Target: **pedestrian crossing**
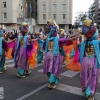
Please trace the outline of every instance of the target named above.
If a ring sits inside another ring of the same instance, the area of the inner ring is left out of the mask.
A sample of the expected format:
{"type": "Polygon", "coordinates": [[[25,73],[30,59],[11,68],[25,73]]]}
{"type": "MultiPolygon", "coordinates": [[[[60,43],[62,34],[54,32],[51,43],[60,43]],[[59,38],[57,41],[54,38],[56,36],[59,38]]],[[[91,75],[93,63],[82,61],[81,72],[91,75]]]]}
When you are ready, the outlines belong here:
{"type": "MultiPolygon", "coordinates": [[[[76,72],[68,70],[64,72],[60,75],[62,76],[71,78],[77,75],[78,74],[80,73],[78,72],[76,72]]],[[[6,58],[6,66],[10,68],[13,67],[14,67],[14,60],[9,60],[11,59],[6,58]]],[[[42,61],[42,63],[36,65],[36,67],[42,66],[44,61],[42,61]]],[[[43,73],[43,69],[39,69],[41,70],[38,70],[38,72],[43,73]]],[[[100,82],[100,76],[99,78],[99,84],[100,82]]],[[[62,65],[63,68],[65,65],[62,65]]]]}
{"type": "MultiPolygon", "coordinates": [[[[81,88],[76,87],[64,84],[60,83],[59,84],[56,89],[64,92],[73,94],[81,96],[84,96],[82,92],[81,88]]],[[[67,70],[61,74],[61,77],[65,76],[64,77],[72,78],[79,74],[79,72],[69,71],[71,70],[67,70]]],[[[7,67],[14,67],[14,61],[12,60],[8,60],[10,59],[6,58],[6,63],[7,67]]],[[[100,94],[98,91],[95,96],[95,99],[98,100],[99,100],[100,94]]],[[[38,69],[40,70],[36,70],[38,71],[36,72],[43,73],[43,69],[38,69]]],[[[37,65],[36,67],[42,66],[43,64],[43,60],[42,63],[38,64],[37,65]]],[[[43,85],[43,88],[47,86],[47,83],[44,87],[43,85]]],[[[100,82],[100,77],[99,79],[99,84],[100,82]]],[[[62,65],[63,68],[65,65],[62,65]]],[[[33,93],[34,95],[34,90],[33,93]]],[[[28,95],[29,95],[29,94],[28,93],[28,95]]],[[[20,100],[20,99],[19,98],[19,100],[20,100]]],[[[22,100],[22,99],[21,98],[21,100],[22,100]]]]}
{"type": "MultiPolygon", "coordinates": [[[[14,60],[9,60],[11,59],[6,58],[6,62],[5,60],[6,66],[12,68],[10,67],[14,67],[15,63],[14,65],[14,60]]],[[[42,61],[42,63],[36,65],[36,67],[42,66],[44,61],[42,61]]]]}
{"type": "Polygon", "coordinates": [[[14,67],[14,60],[11,60],[9,59],[7,57],[5,62],[7,67],[14,67]]]}
{"type": "MultiPolygon", "coordinates": [[[[84,96],[83,92],[82,94],[82,89],[80,88],[75,87],[63,84],[59,83],[56,89],[66,92],[77,95],[82,96],[84,96]]],[[[95,100],[100,100],[99,97],[100,99],[100,93],[98,92],[96,92],[95,96],[95,100]]]]}

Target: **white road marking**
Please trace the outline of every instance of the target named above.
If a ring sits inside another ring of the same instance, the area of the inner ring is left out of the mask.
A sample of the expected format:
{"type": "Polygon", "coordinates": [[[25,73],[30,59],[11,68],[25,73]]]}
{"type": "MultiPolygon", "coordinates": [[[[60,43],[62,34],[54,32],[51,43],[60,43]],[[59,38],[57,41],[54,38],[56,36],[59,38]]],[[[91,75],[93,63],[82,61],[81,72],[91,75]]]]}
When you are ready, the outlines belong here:
{"type": "MultiPolygon", "coordinates": [[[[37,71],[40,72],[42,73],[43,71],[43,69],[40,69],[40,70],[37,71]]],[[[63,68],[65,65],[62,65],[63,68]]],[[[41,65],[43,65],[42,63],[41,65]]],[[[40,66],[39,64],[38,66],[40,66]]]]}
{"type": "Polygon", "coordinates": [[[6,64],[7,67],[14,67],[15,64],[13,63],[11,64],[6,64]]]}
{"type": "MultiPolygon", "coordinates": [[[[84,96],[84,94],[82,92],[81,88],[79,88],[71,86],[66,85],[59,83],[59,84],[56,89],[66,92],[77,95],[84,96]]],[[[100,93],[96,92],[95,97],[96,100],[100,100],[99,97],[100,99],[100,93]]]]}
{"type": "Polygon", "coordinates": [[[73,77],[79,73],[80,72],[76,72],[69,70],[61,74],[63,76],[72,78],[73,77]]]}
{"type": "Polygon", "coordinates": [[[14,60],[6,60],[6,63],[12,63],[10,62],[14,63],[14,60]]]}
{"type": "MultiPolygon", "coordinates": [[[[85,96],[84,95],[82,92],[81,88],[74,87],[72,86],[66,85],[59,83],[59,84],[56,89],[69,93],[81,96],[85,96]]],[[[44,84],[44,85],[40,87],[35,90],[34,90],[23,96],[17,99],[18,100],[22,100],[34,94],[47,86],[47,84],[44,84]]],[[[100,94],[100,93],[96,92],[95,97],[96,100],[99,100],[100,94]]]]}
{"type": "Polygon", "coordinates": [[[39,69],[41,70],[38,70],[38,72],[42,72],[43,74],[43,69],[39,69]]]}
{"type": "Polygon", "coordinates": [[[36,67],[42,66],[44,64],[42,63],[38,64],[37,63],[36,67]]]}
{"type": "Polygon", "coordinates": [[[42,89],[48,85],[46,84],[44,84],[44,85],[36,89],[25,95],[17,99],[18,100],[22,100],[34,94],[42,89]]]}

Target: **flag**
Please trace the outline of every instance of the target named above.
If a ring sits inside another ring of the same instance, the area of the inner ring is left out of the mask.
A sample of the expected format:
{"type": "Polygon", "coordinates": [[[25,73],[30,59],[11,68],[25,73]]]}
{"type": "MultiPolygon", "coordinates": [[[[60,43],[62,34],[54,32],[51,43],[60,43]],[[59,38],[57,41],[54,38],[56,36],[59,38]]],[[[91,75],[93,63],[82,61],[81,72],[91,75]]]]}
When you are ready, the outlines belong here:
{"type": "Polygon", "coordinates": [[[28,5],[26,1],[26,11],[28,11],[28,5]]]}
{"type": "Polygon", "coordinates": [[[30,1],[30,12],[32,12],[32,5],[30,1]]]}

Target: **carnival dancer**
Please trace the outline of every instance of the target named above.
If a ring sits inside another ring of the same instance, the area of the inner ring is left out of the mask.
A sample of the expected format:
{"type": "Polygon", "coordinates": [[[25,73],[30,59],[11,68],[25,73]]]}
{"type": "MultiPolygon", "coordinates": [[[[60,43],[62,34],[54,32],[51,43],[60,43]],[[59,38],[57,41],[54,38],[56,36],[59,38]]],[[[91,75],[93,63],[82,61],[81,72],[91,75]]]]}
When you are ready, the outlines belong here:
{"type": "Polygon", "coordinates": [[[4,30],[2,26],[0,24],[0,73],[2,73],[6,70],[5,57],[6,59],[5,55],[5,51],[6,53],[9,49],[7,43],[9,43],[13,41],[15,41],[15,39],[8,41],[7,42],[4,38],[4,30]]]}
{"type": "Polygon", "coordinates": [[[50,30],[48,33],[48,38],[47,36],[46,42],[44,48],[45,46],[46,57],[45,55],[44,66],[44,74],[47,74],[48,78],[48,83],[49,81],[48,87],[49,89],[53,89],[57,87],[56,86],[59,82],[59,78],[61,71],[61,67],[63,59],[59,51],[59,46],[69,45],[73,42],[69,39],[63,38],[59,38],[56,27],[52,25],[54,24],[52,19],[50,19],[47,21],[47,26],[49,31],[50,30]]]}
{"type": "Polygon", "coordinates": [[[37,63],[41,63],[41,62],[43,58],[43,48],[44,40],[48,37],[43,37],[41,30],[39,31],[41,32],[36,32],[37,37],[38,39],[38,43],[37,56],[37,63]]]}
{"type": "Polygon", "coordinates": [[[98,37],[98,31],[93,24],[93,21],[89,19],[88,19],[84,21],[84,24],[82,28],[82,34],[85,35],[86,39],[85,41],[81,43],[79,48],[80,52],[80,60],[82,68],[80,74],[81,83],[82,87],[82,90],[87,98],[89,99],[87,100],[94,100],[94,96],[96,92],[98,81],[99,74],[100,62],[100,45],[99,45],[100,43],[98,39],[97,41],[98,37]]]}
{"type": "MultiPolygon", "coordinates": [[[[61,47],[59,47],[60,54],[63,56],[63,62],[61,63],[65,64],[66,57],[66,53],[64,49],[65,46],[61,47]]],[[[64,29],[60,29],[59,36],[59,38],[66,38],[66,34],[64,29]]]]}
{"type": "MultiPolygon", "coordinates": [[[[66,67],[68,70],[72,70],[76,72],[80,72],[81,70],[81,65],[79,61],[80,52],[79,51],[79,44],[83,43],[82,42],[82,38],[80,38],[81,34],[81,31],[79,30],[77,30],[78,34],[77,33],[78,37],[74,40],[73,39],[72,52],[69,48],[70,52],[69,58],[71,58],[70,61],[66,66],[66,67]]],[[[65,58],[67,58],[66,61],[67,63],[68,59],[67,61],[68,57],[65,58]]]]}
{"type": "Polygon", "coordinates": [[[13,51],[12,55],[14,55],[15,67],[16,68],[18,68],[18,72],[17,76],[20,77],[26,77],[24,76],[30,74],[31,71],[29,69],[29,64],[33,69],[35,67],[36,63],[36,50],[34,50],[35,48],[33,44],[31,43],[35,43],[33,42],[38,40],[36,39],[31,39],[27,36],[28,28],[28,24],[25,22],[24,21],[20,27],[20,30],[22,35],[18,37],[18,41],[17,41],[13,51]],[[15,53],[15,55],[13,54],[15,53]]]}

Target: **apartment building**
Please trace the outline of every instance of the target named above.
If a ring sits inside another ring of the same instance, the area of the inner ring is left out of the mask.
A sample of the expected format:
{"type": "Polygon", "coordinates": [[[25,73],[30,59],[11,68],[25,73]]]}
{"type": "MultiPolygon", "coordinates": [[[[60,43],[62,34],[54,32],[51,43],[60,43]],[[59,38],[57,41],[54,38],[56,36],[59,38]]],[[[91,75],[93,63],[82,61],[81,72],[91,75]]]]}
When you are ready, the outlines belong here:
{"type": "MultiPolygon", "coordinates": [[[[25,9],[25,0],[0,0],[0,23],[1,25],[5,25],[6,29],[7,30],[12,31],[13,27],[14,28],[20,27],[18,26],[24,21],[26,16],[25,9]]],[[[35,26],[35,20],[31,18],[26,20],[28,21],[26,22],[30,22],[31,28],[30,30],[33,31],[33,26],[35,26]]]]}
{"type": "Polygon", "coordinates": [[[36,24],[35,31],[38,31],[40,27],[41,28],[44,29],[45,25],[46,27],[47,20],[52,18],[53,19],[60,25],[60,28],[64,28],[68,33],[68,29],[71,27],[72,23],[72,12],[73,0],[26,0],[26,2],[28,5],[29,13],[28,11],[27,17],[31,17],[35,19],[36,20],[36,24]],[[30,13],[30,3],[32,6],[32,10],[30,13]]]}
{"type": "Polygon", "coordinates": [[[97,27],[100,31],[100,0],[94,0],[94,6],[95,4],[94,10],[95,8],[94,14],[95,12],[94,17],[94,22],[97,23],[97,27]]]}
{"type": "Polygon", "coordinates": [[[72,12],[73,0],[0,0],[0,23],[3,24],[7,26],[12,25],[21,24],[22,21],[24,21],[28,22],[31,26],[32,27],[34,27],[34,31],[38,31],[41,27],[43,30],[46,25],[47,21],[47,20],[52,18],[53,19],[57,22],[58,25],[59,23],[60,28],[64,28],[68,33],[69,28],[71,28],[72,22],[72,12]]]}
{"type": "Polygon", "coordinates": [[[97,10],[95,7],[95,2],[93,2],[90,7],[89,10],[89,18],[93,20],[94,20],[98,19],[95,17],[95,10],[97,10]]]}
{"type": "Polygon", "coordinates": [[[5,24],[12,24],[17,23],[17,18],[23,17],[23,0],[0,0],[0,23],[5,24]]]}

